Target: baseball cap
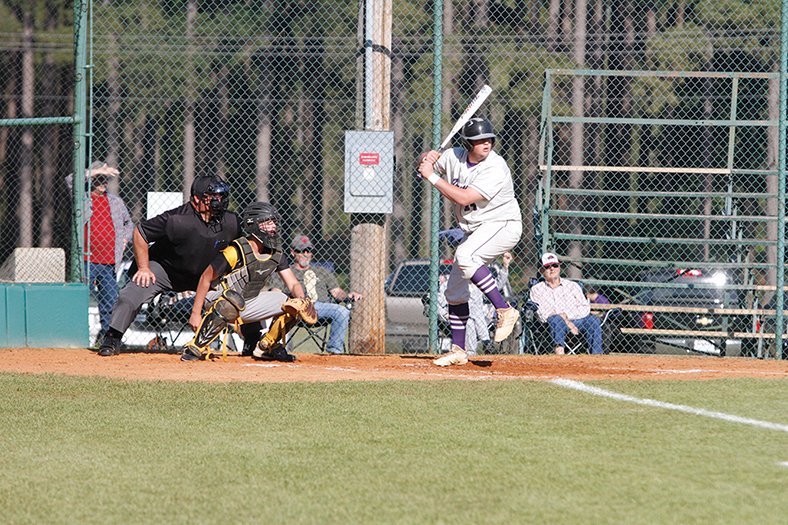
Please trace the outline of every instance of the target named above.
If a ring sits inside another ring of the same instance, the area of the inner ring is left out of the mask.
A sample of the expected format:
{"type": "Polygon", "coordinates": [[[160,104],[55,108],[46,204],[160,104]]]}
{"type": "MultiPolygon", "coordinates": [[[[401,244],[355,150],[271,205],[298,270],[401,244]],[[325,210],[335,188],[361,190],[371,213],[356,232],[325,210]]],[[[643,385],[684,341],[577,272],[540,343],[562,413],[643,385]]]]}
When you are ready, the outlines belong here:
{"type": "Polygon", "coordinates": [[[542,267],[548,266],[552,264],[559,264],[560,262],[556,254],[550,252],[546,252],[548,253],[543,254],[541,258],[542,267]]]}
{"type": "Polygon", "coordinates": [[[312,250],[312,245],[309,238],[305,235],[301,234],[297,234],[291,243],[291,247],[294,251],[305,250],[312,250]]]}

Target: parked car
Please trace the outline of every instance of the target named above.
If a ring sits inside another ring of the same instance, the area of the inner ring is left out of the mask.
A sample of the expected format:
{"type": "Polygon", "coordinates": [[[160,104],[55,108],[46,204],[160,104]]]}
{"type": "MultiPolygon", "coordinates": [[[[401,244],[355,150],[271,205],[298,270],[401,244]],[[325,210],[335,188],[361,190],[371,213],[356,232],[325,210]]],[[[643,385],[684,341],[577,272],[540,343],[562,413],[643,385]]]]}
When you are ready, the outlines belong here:
{"type": "MultiPolygon", "coordinates": [[[[425,312],[424,299],[430,292],[429,273],[430,259],[409,259],[401,262],[387,278],[385,284],[386,332],[386,336],[401,343],[403,353],[422,352],[428,350],[429,320],[425,312]]],[[[451,270],[451,261],[445,260],[439,264],[439,274],[448,274],[451,270]]],[[[507,283],[502,293],[508,299],[515,298],[511,286],[507,283]]],[[[518,337],[521,331],[516,329],[512,339],[519,350],[518,337]]],[[[494,263],[491,267],[494,272],[501,267],[494,263]]]]}
{"type": "MultiPolygon", "coordinates": [[[[722,269],[708,268],[704,269],[663,269],[640,273],[637,281],[648,283],[660,283],[666,286],[644,287],[636,294],[635,303],[643,305],[714,309],[743,307],[743,296],[740,291],[729,287],[736,282],[734,274],[722,269]]],[[[645,329],[666,329],[702,331],[748,331],[752,320],[747,316],[700,313],[643,311],[634,312],[622,321],[622,326],[645,329]]],[[[741,351],[742,341],[737,339],[693,337],[642,337],[624,338],[625,345],[649,352],[655,351],[657,345],[692,352],[716,355],[738,355],[741,351]]]]}

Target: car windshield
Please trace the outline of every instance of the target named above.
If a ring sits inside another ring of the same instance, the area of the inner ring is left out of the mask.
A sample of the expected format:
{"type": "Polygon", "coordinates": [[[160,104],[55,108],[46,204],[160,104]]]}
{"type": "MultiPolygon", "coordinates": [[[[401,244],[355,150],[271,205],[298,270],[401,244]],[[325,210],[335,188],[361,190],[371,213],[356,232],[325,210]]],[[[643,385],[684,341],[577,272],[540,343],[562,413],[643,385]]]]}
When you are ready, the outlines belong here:
{"type": "MultiPolygon", "coordinates": [[[[429,292],[429,262],[427,261],[420,264],[406,265],[401,267],[391,287],[390,292],[395,293],[422,294],[429,292]]],[[[451,272],[451,264],[441,264],[439,271],[442,275],[451,272]]]]}

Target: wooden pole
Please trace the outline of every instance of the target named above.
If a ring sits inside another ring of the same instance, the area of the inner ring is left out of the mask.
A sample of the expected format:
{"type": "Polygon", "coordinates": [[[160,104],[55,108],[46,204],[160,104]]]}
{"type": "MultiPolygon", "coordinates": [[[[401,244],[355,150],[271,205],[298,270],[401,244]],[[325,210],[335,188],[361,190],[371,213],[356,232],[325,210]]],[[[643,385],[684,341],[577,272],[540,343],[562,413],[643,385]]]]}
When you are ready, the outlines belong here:
{"type": "MultiPolygon", "coordinates": [[[[350,348],[353,353],[385,354],[385,299],[383,284],[386,274],[387,244],[385,214],[354,214],[352,218],[351,243],[351,288],[364,294],[364,299],[354,306],[350,335],[350,348]]],[[[365,0],[365,27],[365,69],[364,125],[367,130],[390,130],[391,29],[392,25],[392,0],[365,0]]]]}

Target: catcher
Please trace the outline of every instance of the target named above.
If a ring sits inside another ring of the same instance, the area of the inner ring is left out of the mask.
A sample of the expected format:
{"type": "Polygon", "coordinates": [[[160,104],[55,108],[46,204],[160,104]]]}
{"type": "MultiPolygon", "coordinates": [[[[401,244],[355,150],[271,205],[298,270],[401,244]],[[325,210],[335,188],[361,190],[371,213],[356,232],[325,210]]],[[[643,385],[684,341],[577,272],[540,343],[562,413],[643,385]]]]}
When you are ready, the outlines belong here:
{"type": "Polygon", "coordinates": [[[206,359],[210,354],[210,345],[230,323],[238,325],[245,341],[242,355],[251,355],[257,359],[290,362],[295,361],[295,356],[287,352],[284,345],[287,332],[301,319],[313,325],[317,318],[313,305],[304,295],[303,289],[289,267],[289,263],[283,251],[278,231],[279,215],[270,203],[257,202],[247,206],[242,215],[242,226],[245,237],[238,238],[216,256],[200,277],[189,322],[195,333],[195,338],[184,346],[181,359],[185,361],[206,359]],[[276,271],[289,290],[291,299],[280,291],[263,291],[268,277],[276,271]],[[272,325],[264,337],[260,339],[261,321],[274,317],[272,325]],[[203,316],[202,310],[207,301],[209,307],[203,316]]]}

